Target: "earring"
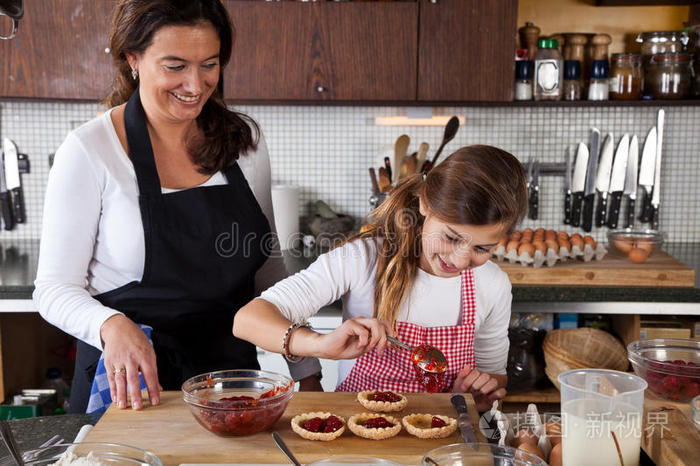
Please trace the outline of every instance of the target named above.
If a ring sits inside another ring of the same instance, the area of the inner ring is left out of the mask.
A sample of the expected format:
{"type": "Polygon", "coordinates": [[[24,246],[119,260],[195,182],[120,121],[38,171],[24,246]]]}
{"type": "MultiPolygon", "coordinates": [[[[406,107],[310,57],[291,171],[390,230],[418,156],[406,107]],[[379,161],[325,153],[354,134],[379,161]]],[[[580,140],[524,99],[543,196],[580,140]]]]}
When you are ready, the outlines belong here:
{"type": "Polygon", "coordinates": [[[133,69],[131,71],[131,75],[134,81],[135,80],[138,78],[138,74],[137,70],[133,69]]]}

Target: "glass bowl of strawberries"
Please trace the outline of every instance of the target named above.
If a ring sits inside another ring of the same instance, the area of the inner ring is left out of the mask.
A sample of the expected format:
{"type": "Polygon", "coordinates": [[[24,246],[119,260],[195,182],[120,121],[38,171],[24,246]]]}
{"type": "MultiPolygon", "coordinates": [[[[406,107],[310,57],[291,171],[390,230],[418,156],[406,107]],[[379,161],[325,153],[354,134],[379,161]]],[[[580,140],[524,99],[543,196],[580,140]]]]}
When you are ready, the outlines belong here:
{"type": "Polygon", "coordinates": [[[646,380],[650,389],[662,398],[674,401],[688,401],[700,394],[700,341],[688,339],[649,339],[632,342],[628,346],[628,356],[636,374],[646,380]]]}
{"type": "Polygon", "coordinates": [[[182,386],[183,398],[198,423],[211,432],[223,436],[240,436],[251,435],[269,428],[277,422],[284,412],[293,394],[294,381],[286,375],[260,370],[227,370],[202,374],[191,378],[184,382],[182,386]]]}

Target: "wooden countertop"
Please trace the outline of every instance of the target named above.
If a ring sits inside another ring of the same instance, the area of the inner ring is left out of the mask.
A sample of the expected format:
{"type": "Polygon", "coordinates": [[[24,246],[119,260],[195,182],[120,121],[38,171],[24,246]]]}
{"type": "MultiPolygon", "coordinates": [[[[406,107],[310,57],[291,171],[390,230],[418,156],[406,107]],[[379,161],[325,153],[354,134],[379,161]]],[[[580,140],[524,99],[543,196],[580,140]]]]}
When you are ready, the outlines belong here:
{"type": "Polygon", "coordinates": [[[647,390],[645,394],[644,433],[642,439],[642,448],[657,465],[669,466],[692,465],[700,464],[700,434],[692,422],[689,402],[674,402],[664,400],[647,390]]]}
{"type": "MultiPolygon", "coordinates": [[[[357,402],[355,393],[316,392],[298,392],[294,394],[284,414],[271,430],[244,437],[220,437],[206,430],[196,422],[183,400],[180,392],[162,392],[160,406],[148,407],[140,411],[120,410],[111,406],[88,435],[84,441],[123,443],[147,449],[157,455],[166,466],[187,463],[211,463],[286,464],[287,460],[273,442],[271,435],[272,429],[279,433],[300,462],[305,463],[334,456],[355,455],[380,457],[409,465],[419,464],[425,453],[440,446],[462,441],[458,430],[447,438],[424,440],[411,436],[403,428],[397,436],[389,439],[378,441],[361,438],[346,430],[338,439],[328,442],[311,441],[303,439],[291,430],[290,421],[293,416],[303,412],[325,411],[340,415],[347,419],[350,415],[367,411],[357,402]]],[[[398,418],[411,413],[441,414],[456,417],[456,413],[450,402],[448,393],[432,394],[406,394],[409,404],[402,412],[388,414],[398,418]]],[[[471,397],[465,394],[477,440],[484,442],[484,438],[478,428],[478,416],[471,397]]]]}

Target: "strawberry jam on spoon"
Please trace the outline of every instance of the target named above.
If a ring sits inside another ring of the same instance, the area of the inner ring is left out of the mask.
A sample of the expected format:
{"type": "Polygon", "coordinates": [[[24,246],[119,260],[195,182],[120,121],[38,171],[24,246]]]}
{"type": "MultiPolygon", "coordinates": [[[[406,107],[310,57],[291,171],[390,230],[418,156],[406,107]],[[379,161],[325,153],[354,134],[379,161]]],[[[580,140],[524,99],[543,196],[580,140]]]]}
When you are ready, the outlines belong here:
{"type": "Polygon", "coordinates": [[[387,339],[400,347],[411,351],[411,357],[418,382],[424,386],[429,393],[434,393],[440,390],[446,377],[447,361],[445,355],[438,349],[430,345],[424,344],[414,347],[408,345],[393,337],[387,336],[387,339]]]}

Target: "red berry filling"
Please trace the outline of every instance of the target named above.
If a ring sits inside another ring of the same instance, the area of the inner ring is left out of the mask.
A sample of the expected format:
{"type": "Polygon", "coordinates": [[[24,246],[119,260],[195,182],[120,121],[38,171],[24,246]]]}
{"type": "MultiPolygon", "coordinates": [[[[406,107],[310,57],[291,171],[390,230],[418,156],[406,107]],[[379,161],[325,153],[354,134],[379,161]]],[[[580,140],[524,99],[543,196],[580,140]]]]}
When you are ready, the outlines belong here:
{"type": "Polygon", "coordinates": [[[401,400],[400,396],[390,391],[376,391],[372,397],[373,401],[393,402],[397,402],[401,400]]]}
{"type": "Polygon", "coordinates": [[[431,422],[431,428],[436,428],[443,427],[447,425],[445,421],[438,417],[434,416],[433,415],[431,422]]]}
{"type": "Polygon", "coordinates": [[[338,430],[343,427],[343,422],[337,417],[332,414],[329,418],[323,419],[319,417],[315,417],[308,420],[302,423],[301,427],[309,431],[317,433],[327,433],[334,432],[338,430]]]}
{"type": "Polygon", "coordinates": [[[392,427],[395,425],[383,417],[375,417],[367,420],[363,425],[367,428],[387,428],[392,427]]]}
{"type": "Polygon", "coordinates": [[[678,359],[671,361],[666,361],[650,362],[650,368],[647,372],[646,378],[650,388],[655,392],[665,398],[679,401],[684,400],[688,400],[700,394],[700,384],[697,379],[700,379],[700,370],[696,364],[691,361],[687,362],[683,360],[678,359]],[[666,371],[676,371],[679,373],[673,375],[662,372],[666,371]],[[675,368],[670,368],[661,362],[675,365],[675,368]]]}

